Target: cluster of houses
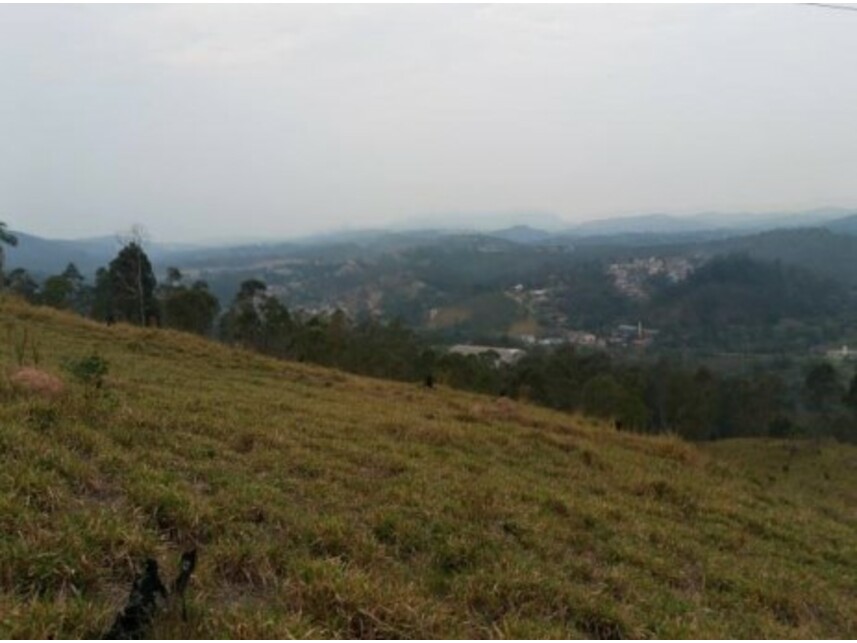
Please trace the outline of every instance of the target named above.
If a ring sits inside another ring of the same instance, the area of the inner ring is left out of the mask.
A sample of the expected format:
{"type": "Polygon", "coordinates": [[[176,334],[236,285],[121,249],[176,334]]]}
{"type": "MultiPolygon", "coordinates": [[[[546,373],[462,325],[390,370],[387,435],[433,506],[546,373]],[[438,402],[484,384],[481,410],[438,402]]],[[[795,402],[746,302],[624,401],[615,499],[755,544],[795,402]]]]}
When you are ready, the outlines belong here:
{"type": "Polygon", "coordinates": [[[574,330],[570,330],[558,335],[539,338],[531,334],[523,334],[518,336],[519,340],[528,346],[539,346],[550,347],[568,344],[591,347],[602,347],[606,346],[606,342],[594,334],[589,332],[574,330]]]}
{"type": "Polygon", "coordinates": [[[640,322],[636,325],[618,325],[607,339],[606,342],[608,346],[619,347],[631,347],[644,348],[649,346],[657,335],[659,331],[655,329],[647,328],[640,322]]]}
{"type": "Polygon", "coordinates": [[[694,265],[685,257],[649,257],[635,259],[630,261],[611,264],[606,271],[612,278],[616,289],[632,299],[643,299],[647,298],[646,287],[646,282],[653,277],[662,276],[674,284],[686,279],[694,271],[694,265]]]}
{"type": "Polygon", "coordinates": [[[648,347],[658,334],[658,330],[645,327],[641,321],[634,325],[617,325],[608,336],[602,337],[590,332],[579,330],[568,330],[550,337],[537,338],[534,334],[519,335],[518,339],[528,346],[541,346],[548,347],[566,344],[583,347],[597,348],[618,347],[648,347]]]}
{"type": "Polygon", "coordinates": [[[840,346],[842,347],[827,350],[825,354],[828,360],[838,362],[844,362],[857,361],[857,350],[852,350],[846,345],[840,346]]]}
{"type": "Polygon", "coordinates": [[[520,283],[505,291],[505,295],[527,310],[544,325],[556,328],[562,328],[568,326],[568,317],[554,306],[554,300],[556,285],[537,288],[529,288],[520,283]]]}
{"type": "MultiPolygon", "coordinates": [[[[554,347],[566,345],[595,348],[644,348],[650,345],[658,333],[657,330],[644,327],[641,321],[636,325],[618,325],[609,336],[603,337],[584,331],[570,330],[560,335],[539,338],[531,334],[524,334],[516,337],[527,347],[554,347]]],[[[526,355],[526,349],[481,345],[459,344],[449,348],[449,353],[465,356],[490,356],[497,367],[502,364],[513,365],[526,355]]],[[[850,353],[856,357],[857,353],[850,353]]]]}

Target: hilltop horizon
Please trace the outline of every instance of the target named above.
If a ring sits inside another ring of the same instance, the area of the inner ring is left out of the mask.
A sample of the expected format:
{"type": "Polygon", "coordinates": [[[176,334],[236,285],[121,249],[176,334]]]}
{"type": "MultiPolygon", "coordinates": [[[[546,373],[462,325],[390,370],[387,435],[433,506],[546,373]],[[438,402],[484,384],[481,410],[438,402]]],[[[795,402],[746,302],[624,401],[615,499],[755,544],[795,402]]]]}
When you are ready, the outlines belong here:
{"type": "Polygon", "coordinates": [[[773,227],[821,224],[857,213],[857,208],[835,205],[796,209],[775,209],[750,212],[705,210],[690,212],[674,212],[666,211],[619,214],[597,218],[582,216],[572,218],[549,212],[527,211],[455,213],[415,216],[403,221],[372,225],[349,224],[341,226],[320,228],[312,232],[291,234],[265,233],[252,235],[210,236],[203,235],[170,237],[157,234],[146,225],[145,220],[132,222],[114,230],[101,230],[96,233],[68,236],[54,235],[49,232],[19,224],[15,217],[6,216],[6,223],[13,232],[52,241],[85,242],[104,242],[113,244],[134,225],[142,225],[149,242],[180,247],[220,247],[268,243],[312,241],[342,235],[369,233],[411,233],[424,231],[485,233],[515,228],[526,228],[553,233],[604,234],[630,232],[683,232],[722,228],[749,229],[767,226],[773,227]]]}

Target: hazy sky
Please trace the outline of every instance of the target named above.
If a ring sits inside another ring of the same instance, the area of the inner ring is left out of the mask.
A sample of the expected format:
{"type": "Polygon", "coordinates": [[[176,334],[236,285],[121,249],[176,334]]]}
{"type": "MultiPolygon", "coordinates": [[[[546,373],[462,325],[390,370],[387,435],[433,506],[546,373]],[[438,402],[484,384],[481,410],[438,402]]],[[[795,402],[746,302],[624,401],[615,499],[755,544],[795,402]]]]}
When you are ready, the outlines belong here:
{"type": "Polygon", "coordinates": [[[15,228],[60,238],[112,233],[143,222],[157,241],[300,234],[310,231],[401,222],[439,212],[550,211],[571,221],[629,213],[788,209],[857,203],[857,13],[799,5],[579,6],[8,6],[0,6],[0,218],[15,228]]]}

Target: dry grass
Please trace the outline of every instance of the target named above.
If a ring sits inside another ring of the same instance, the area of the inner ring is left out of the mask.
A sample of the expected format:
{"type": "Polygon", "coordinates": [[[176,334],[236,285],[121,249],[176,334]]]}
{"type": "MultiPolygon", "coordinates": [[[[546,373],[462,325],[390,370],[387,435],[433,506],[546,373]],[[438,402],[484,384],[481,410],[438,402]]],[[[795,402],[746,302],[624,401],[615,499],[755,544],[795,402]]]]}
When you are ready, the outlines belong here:
{"type": "MultiPolygon", "coordinates": [[[[39,339],[41,368],[50,374],[67,361],[96,351],[111,364],[105,388],[95,394],[73,381],[59,397],[43,398],[0,386],[0,637],[76,637],[101,633],[121,604],[140,557],[156,556],[170,573],[187,544],[199,546],[199,567],[189,592],[190,622],[169,615],[156,626],[159,637],[781,637],[854,637],[857,633],[857,513],[857,450],[839,445],[741,441],[701,449],[671,437],[650,438],[615,432],[605,425],[516,403],[451,391],[358,378],[320,368],[270,360],[175,332],[100,326],[71,316],[0,299],[0,325],[25,326],[39,339]]],[[[16,357],[7,351],[0,366],[10,369],[16,357]]]]}
{"type": "Polygon", "coordinates": [[[57,397],[63,393],[65,389],[65,385],[59,377],[33,367],[23,367],[14,371],[9,377],[9,382],[12,388],[25,393],[28,393],[50,398],[57,397]]]}

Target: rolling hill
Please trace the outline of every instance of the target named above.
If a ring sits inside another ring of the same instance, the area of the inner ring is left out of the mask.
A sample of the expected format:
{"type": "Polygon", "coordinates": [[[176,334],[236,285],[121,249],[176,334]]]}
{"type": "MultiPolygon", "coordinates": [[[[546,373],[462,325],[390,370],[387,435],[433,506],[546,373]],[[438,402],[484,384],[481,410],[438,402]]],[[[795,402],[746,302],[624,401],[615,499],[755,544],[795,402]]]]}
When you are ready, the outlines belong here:
{"type": "MultiPolygon", "coordinates": [[[[116,236],[106,236],[72,240],[64,239],[50,239],[18,231],[12,231],[18,240],[18,245],[4,247],[8,269],[23,268],[40,277],[60,273],[70,263],[75,263],[79,270],[89,277],[100,267],[107,266],[123,245],[116,236]]],[[[169,265],[175,259],[194,256],[201,249],[189,244],[157,243],[147,243],[147,249],[155,263],[169,265]]]]}
{"type": "Polygon", "coordinates": [[[769,261],[779,261],[801,267],[812,271],[819,275],[853,285],[857,283],[857,237],[847,234],[838,234],[823,228],[805,228],[790,230],[778,230],[713,242],[700,246],[698,251],[709,254],[745,253],[754,258],[769,261]]]}
{"type": "Polygon", "coordinates": [[[852,235],[857,236],[857,214],[852,214],[852,215],[844,217],[828,222],[824,227],[836,233],[852,235]]]}
{"type": "Polygon", "coordinates": [[[336,371],[270,359],[176,332],[96,324],[67,314],[0,299],[0,325],[3,335],[0,419],[0,638],[63,638],[100,635],[124,602],[136,567],[145,556],[154,556],[171,578],[181,550],[194,543],[199,549],[199,564],[188,594],[188,621],[171,612],[156,620],[153,636],[165,638],[374,637],[517,637],[804,638],[857,636],[857,514],[857,448],[834,444],[747,440],[698,447],[670,437],[649,437],[619,432],[604,424],[501,399],[351,376],[336,371]],[[66,388],[48,398],[12,384],[22,362],[64,379],[66,388]],[[75,380],[66,365],[95,352],[110,368],[102,388],[75,380]]]}
{"type": "Polygon", "coordinates": [[[20,232],[14,232],[19,242],[17,246],[5,248],[7,265],[11,268],[22,267],[37,275],[57,274],[63,270],[69,262],[74,262],[84,273],[93,273],[98,266],[105,265],[115,255],[117,244],[115,240],[106,237],[75,241],[48,239],[20,232]]]}

